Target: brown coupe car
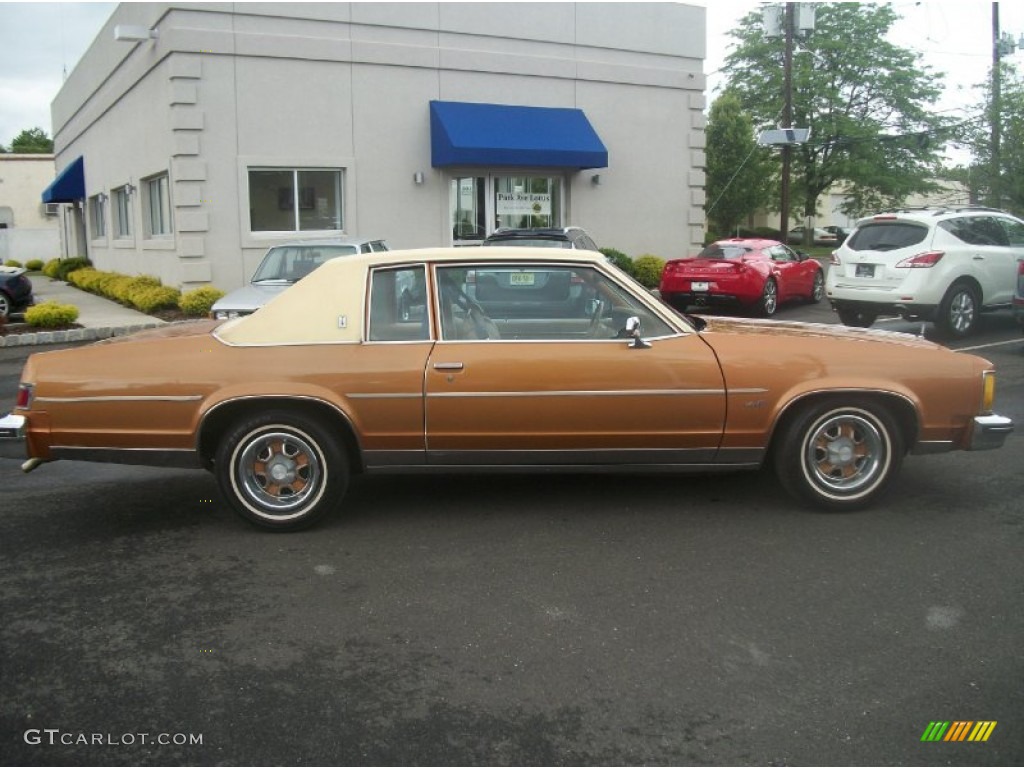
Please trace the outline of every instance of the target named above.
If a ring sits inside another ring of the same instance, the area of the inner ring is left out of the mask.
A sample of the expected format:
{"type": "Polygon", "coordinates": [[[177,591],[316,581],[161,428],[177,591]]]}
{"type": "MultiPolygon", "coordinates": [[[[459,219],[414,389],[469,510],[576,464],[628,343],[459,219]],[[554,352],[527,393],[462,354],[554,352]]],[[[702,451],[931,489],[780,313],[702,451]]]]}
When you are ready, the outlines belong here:
{"type": "Polygon", "coordinates": [[[352,472],[579,469],[736,470],[772,463],[785,489],[818,507],[841,510],[865,506],[890,486],[905,454],[1000,447],[1014,424],[992,413],[995,374],[987,361],[907,335],[833,326],[685,316],[666,306],[595,252],[544,249],[492,248],[395,251],[334,259],[251,315],[230,321],[181,324],[75,349],[34,354],[25,366],[15,411],[0,421],[0,456],[25,459],[26,472],[44,462],[65,459],[207,468],[239,514],[266,529],[291,530],[310,524],[340,505],[352,472]]]}

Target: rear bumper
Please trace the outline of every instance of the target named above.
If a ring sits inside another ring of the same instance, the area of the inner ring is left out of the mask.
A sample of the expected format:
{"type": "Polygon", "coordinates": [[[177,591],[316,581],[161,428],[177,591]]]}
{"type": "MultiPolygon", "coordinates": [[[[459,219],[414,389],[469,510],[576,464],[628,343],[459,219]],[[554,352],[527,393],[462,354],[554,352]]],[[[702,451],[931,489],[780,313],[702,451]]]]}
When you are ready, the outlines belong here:
{"type": "Polygon", "coordinates": [[[28,423],[26,417],[9,414],[0,418],[0,458],[23,460],[28,458],[27,447],[27,441],[28,423]]]}
{"type": "Polygon", "coordinates": [[[1014,431],[1014,424],[1011,419],[994,414],[975,417],[970,443],[968,450],[988,450],[998,448],[1004,444],[1006,437],[1014,431]]]}
{"type": "Polygon", "coordinates": [[[862,300],[838,299],[828,297],[833,309],[839,310],[846,309],[877,316],[901,316],[909,320],[934,320],[938,305],[894,302],[890,303],[862,300]]]}

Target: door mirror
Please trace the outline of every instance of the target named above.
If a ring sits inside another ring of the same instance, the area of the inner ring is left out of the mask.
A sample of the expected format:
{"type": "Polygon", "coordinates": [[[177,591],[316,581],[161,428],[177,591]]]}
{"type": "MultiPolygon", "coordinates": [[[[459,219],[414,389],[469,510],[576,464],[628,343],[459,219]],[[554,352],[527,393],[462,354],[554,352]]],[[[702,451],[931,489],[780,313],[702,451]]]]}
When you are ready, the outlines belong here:
{"type": "Polygon", "coordinates": [[[639,316],[632,316],[627,319],[625,328],[627,335],[633,338],[629,346],[634,349],[646,349],[651,347],[651,344],[642,339],[642,324],[639,316]]]}

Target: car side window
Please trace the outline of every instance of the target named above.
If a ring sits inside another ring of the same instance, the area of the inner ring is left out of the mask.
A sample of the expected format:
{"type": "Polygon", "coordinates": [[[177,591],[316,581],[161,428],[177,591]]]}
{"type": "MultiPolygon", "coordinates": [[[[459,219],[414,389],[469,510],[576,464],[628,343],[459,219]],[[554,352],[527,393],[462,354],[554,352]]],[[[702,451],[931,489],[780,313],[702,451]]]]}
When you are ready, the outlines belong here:
{"type": "Polygon", "coordinates": [[[641,321],[643,334],[648,337],[672,335],[676,332],[625,289],[588,265],[524,264],[481,265],[437,268],[442,339],[449,340],[589,341],[626,338],[625,328],[628,317],[638,317],[641,321]]]}
{"type": "Polygon", "coordinates": [[[429,340],[430,336],[424,265],[373,270],[371,274],[370,301],[367,340],[375,342],[416,341],[429,340]]]}
{"type": "Polygon", "coordinates": [[[769,253],[773,261],[780,262],[794,262],[799,260],[795,252],[783,245],[771,247],[769,253]]]}
{"type": "Polygon", "coordinates": [[[1024,223],[1013,219],[999,217],[997,221],[1001,227],[1005,230],[1008,243],[1011,247],[1024,247],[1024,223]]]}
{"type": "Polygon", "coordinates": [[[995,218],[987,216],[973,216],[953,219],[944,222],[940,222],[939,226],[946,229],[963,242],[971,245],[988,246],[1008,246],[1007,234],[995,218]]]}

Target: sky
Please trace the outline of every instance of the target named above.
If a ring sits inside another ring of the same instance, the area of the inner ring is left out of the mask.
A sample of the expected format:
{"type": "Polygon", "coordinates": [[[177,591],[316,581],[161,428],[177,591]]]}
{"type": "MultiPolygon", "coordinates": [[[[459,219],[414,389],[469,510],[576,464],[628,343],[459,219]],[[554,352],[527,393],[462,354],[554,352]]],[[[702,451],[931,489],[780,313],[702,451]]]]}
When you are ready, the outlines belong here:
{"type": "MultiPolygon", "coordinates": [[[[7,146],[22,130],[39,127],[52,136],[50,105],[62,84],[116,7],[116,2],[57,2],[13,3],[0,1],[0,144],[7,146]]],[[[986,79],[992,52],[992,3],[984,0],[893,0],[892,5],[903,18],[893,29],[889,39],[898,45],[921,52],[923,62],[946,76],[946,92],[937,109],[954,117],[981,98],[975,88],[986,79]]],[[[704,70],[708,77],[708,103],[724,81],[717,72],[732,44],[728,33],[744,15],[764,4],[751,0],[692,0],[690,4],[706,6],[708,43],[704,70]]],[[[1024,32],[1024,4],[1018,0],[1000,2],[1000,27],[1017,41],[1024,32]]],[[[1024,70],[1024,49],[1008,58],[1024,70]]]]}

